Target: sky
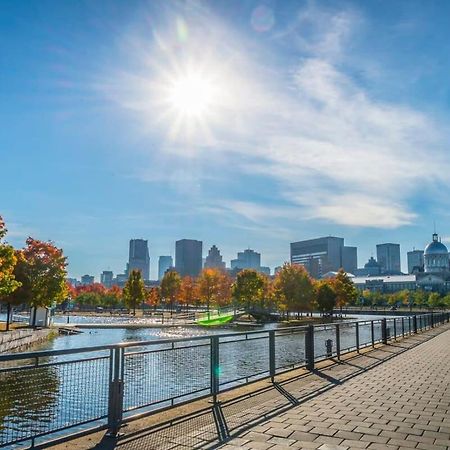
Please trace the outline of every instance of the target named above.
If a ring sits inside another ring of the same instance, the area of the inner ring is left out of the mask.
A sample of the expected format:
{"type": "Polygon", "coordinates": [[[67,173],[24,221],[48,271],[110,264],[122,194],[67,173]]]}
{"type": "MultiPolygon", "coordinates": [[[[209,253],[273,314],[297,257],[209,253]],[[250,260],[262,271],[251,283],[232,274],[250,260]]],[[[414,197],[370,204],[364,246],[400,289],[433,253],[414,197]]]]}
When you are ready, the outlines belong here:
{"type": "Polygon", "coordinates": [[[157,277],[157,256],[174,254],[175,241],[183,238],[202,239],[205,256],[210,245],[217,244],[227,262],[246,247],[261,252],[263,265],[278,266],[289,259],[289,242],[329,235],[344,237],[347,245],[357,245],[359,267],[375,252],[376,243],[400,242],[405,271],[407,250],[424,247],[430,240],[435,225],[444,242],[450,242],[450,81],[450,2],[445,0],[289,1],[218,0],[214,1],[122,0],[1,0],[0,9],[0,213],[7,222],[9,243],[21,248],[27,236],[54,241],[68,255],[70,276],[98,275],[108,269],[123,273],[131,237],[149,240],[152,279],[157,277]]]}

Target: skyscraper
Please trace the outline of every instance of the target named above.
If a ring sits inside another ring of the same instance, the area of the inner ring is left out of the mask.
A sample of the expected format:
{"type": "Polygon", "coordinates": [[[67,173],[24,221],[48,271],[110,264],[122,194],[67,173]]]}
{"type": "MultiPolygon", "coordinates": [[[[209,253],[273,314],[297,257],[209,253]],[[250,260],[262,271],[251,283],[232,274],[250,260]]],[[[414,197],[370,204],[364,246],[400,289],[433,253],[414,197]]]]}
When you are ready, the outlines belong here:
{"type": "Polygon", "coordinates": [[[415,271],[423,271],[424,267],[424,251],[422,250],[413,250],[408,252],[407,253],[407,254],[408,273],[411,274],[415,271]]]}
{"type": "Polygon", "coordinates": [[[113,272],[111,271],[103,271],[101,275],[100,276],[100,282],[107,288],[111,288],[113,280],[113,272]]]}
{"type": "Polygon", "coordinates": [[[295,242],[290,244],[291,250],[291,263],[303,265],[313,277],[318,278],[331,271],[336,271],[342,268],[347,272],[354,273],[357,267],[357,248],[344,246],[344,239],[342,238],[329,236],[320,238],[313,239],[295,242]]]}
{"type": "Polygon", "coordinates": [[[204,265],[205,268],[212,268],[225,269],[225,262],[224,262],[219,250],[216,245],[213,245],[210,249],[206,258],[204,265]]]}
{"type": "Polygon", "coordinates": [[[81,284],[87,286],[85,285],[89,285],[94,284],[95,280],[94,276],[93,276],[86,274],[81,277],[81,284]]]}
{"type": "Polygon", "coordinates": [[[173,267],[173,260],[172,256],[159,256],[158,267],[158,280],[162,280],[167,270],[173,267]]]}
{"type": "Polygon", "coordinates": [[[184,239],[176,241],[176,247],[175,270],[182,276],[190,276],[195,277],[199,275],[202,269],[202,241],[187,239],[184,239]]]}
{"type": "Polygon", "coordinates": [[[144,280],[149,280],[150,276],[150,262],[148,246],[148,241],[141,239],[131,239],[129,246],[129,260],[127,266],[127,273],[128,277],[132,270],[139,270],[141,273],[144,280]]]}
{"type": "Polygon", "coordinates": [[[259,270],[261,266],[260,261],[261,263],[261,254],[250,249],[247,249],[242,252],[238,252],[237,259],[231,260],[231,269],[252,269],[259,270]]]}
{"type": "Polygon", "coordinates": [[[383,244],[379,244],[376,246],[377,252],[377,261],[381,268],[382,273],[387,274],[400,274],[401,272],[400,249],[400,245],[392,243],[385,243],[383,244]]]}

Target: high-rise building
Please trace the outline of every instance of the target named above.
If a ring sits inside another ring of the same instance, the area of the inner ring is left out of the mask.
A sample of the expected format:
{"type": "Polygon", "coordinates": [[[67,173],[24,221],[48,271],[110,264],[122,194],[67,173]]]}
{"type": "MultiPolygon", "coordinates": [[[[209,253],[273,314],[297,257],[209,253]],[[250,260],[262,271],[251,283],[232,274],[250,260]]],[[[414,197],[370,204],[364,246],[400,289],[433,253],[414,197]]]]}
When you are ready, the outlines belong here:
{"type": "Polygon", "coordinates": [[[345,247],[343,238],[329,236],[325,237],[295,242],[290,244],[291,259],[291,263],[303,265],[313,277],[319,278],[331,271],[337,271],[341,268],[350,273],[355,273],[357,266],[357,247],[345,247]]]}
{"type": "Polygon", "coordinates": [[[231,260],[231,269],[252,269],[259,270],[261,266],[260,261],[261,263],[261,254],[254,251],[255,250],[247,249],[242,252],[238,252],[237,259],[231,260]]]}
{"type": "Polygon", "coordinates": [[[94,276],[88,275],[86,274],[81,277],[81,284],[84,285],[89,285],[94,284],[95,280],[94,276]]]}
{"type": "Polygon", "coordinates": [[[111,288],[113,283],[113,272],[111,271],[103,271],[101,275],[100,276],[100,280],[101,284],[107,288],[111,288]]]}
{"type": "Polygon", "coordinates": [[[187,239],[184,239],[176,241],[175,270],[182,276],[190,276],[195,277],[199,275],[202,269],[202,241],[187,239]]]}
{"type": "Polygon", "coordinates": [[[224,262],[219,250],[216,245],[213,245],[210,249],[208,253],[208,255],[205,260],[204,267],[207,268],[212,268],[225,269],[225,262],[224,262]]]}
{"type": "Polygon", "coordinates": [[[159,256],[158,265],[158,280],[162,280],[166,271],[173,267],[173,260],[172,256],[159,256]]]}
{"type": "Polygon", "coordinates": [[[376,276],[381,274],[381,268],[377,261],[372,257],[368,260],[368,261],[364,266],[364,268],[357,269],[354,273],[357,276],[376,276]]]}
{"type": "Polygon", "coordinates": [[[141,239],[131,239],[129,245],[129,260],[127,266],[127,275],[129,275],[132,270],[139,270],[141,273],[144,280],[149,280],[150,276],[150,262],[148,246],[148,241],[141,239]]]}
{"type": "Polygon", "coordinates": [[[400,246],[399,244],[389,243],[384,243],[376,245],[377,253],[377,261],[381,268],[382,274],[401,274],[400,246]]]}
{"type": "Polygon", "coordinates": [[[408,272],[410,274],[417,272],[422,272],[424,269],[424,251],[422,250],[414,250],[407,252],[407,256],[408,272]]]}

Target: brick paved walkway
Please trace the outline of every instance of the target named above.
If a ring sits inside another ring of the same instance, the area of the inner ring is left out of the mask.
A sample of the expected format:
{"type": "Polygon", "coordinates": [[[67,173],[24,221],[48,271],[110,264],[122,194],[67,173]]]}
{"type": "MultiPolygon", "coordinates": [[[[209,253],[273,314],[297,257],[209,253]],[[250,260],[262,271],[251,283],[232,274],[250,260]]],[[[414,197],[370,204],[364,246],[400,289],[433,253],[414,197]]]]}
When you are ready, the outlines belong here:
{"type": "MultiPolygon", "coordinates": [[[[450,329],[434,338],[312,399],[254,427],[221,447],[226,450],[249,449],[291,450],[300,448],[321,450],[354,448],[389,449],[415,448],[422,449],[450,449],[450,329]]],[[[406,345],[404,341],[395,345],[399,346],[406,345]]]]}

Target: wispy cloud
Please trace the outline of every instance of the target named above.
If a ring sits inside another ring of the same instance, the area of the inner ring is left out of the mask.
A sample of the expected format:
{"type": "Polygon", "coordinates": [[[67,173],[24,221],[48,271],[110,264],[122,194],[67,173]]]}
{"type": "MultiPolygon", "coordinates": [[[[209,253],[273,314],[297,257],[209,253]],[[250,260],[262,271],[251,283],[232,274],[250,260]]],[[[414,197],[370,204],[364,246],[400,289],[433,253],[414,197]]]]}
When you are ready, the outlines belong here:
{"type": "MultiPolygon", "coordinates": [[[[179,165],[196,158],[207,161],[201,167],[206,175],[210,164],[228,164],[236,174],[257,174],[277,182],[277,193],[284,206],[276,209],[263,203],[248,199],[245,191],[224,200],[218,208],[229,210],[251,223],[266,220],[275,222],[281,218],[296,221],[317,219],[354,227],[396,228],[412,223],[419,213],[410,206],[410,200],[417,191],[425,187],[431,191],[449,185],[450,156],[443,150],[446,133],[434,119],[409,106],[376,99],[338,64],[365,20],[359,12],[349,9],[338,11],[324,10],[312,3],[300,12],[286,32],[275,37],[275,43],[289,39],[297,45],[297,57],[283,68],[262,48],[248,38],[229,29],[208,11],[195,9],[194,18],[187,16],[186,22],[208,24],[199,31],[191,28],[190,42],[180,44],[181,50],[169,45],[175,38],[169,34],[158,33],[154,46],[148,49],[144,40],[133,39],[141,69],[138,74],[124,70],[112,85],[104,85],[105,92],[122,106],[140,115],[142,120],[147,120],[146,132],[158,134],[161,140],[160,157],[177,155],[179,165]],[[189,134],[188,146],[184,135],[178,136],[166,123],[171,120],[161,110],[158,99],[158,81],[164,70],[171,70],[177,57],[183,61],[193,55],[217,76],[217,84],[225,92],[216,109],[203,128],[189,134]]],[[[140,178],[153,180],[159,175],[142,170],[140,178]]],[[[183,178],[183,173],[175,166],[173,173],[183,178]]]]}

